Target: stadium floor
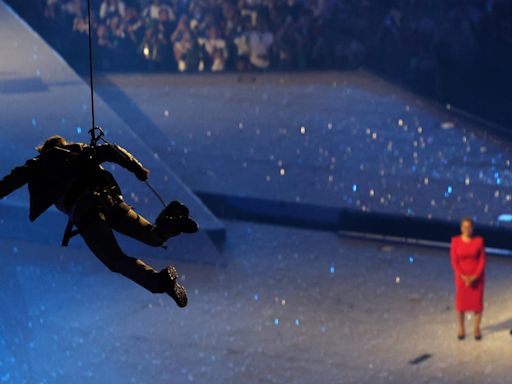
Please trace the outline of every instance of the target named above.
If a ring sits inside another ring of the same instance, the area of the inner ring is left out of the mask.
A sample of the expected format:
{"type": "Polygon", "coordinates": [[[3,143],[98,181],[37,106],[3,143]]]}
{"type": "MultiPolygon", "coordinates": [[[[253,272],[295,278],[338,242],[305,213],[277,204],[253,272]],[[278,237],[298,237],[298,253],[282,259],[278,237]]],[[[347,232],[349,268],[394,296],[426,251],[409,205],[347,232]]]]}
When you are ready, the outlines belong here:
{"type": "MultiPolygon", "coordinates": [[[[176,263],[190,294],[189,308],[180,311],[168,297],[149,294],[121,276],[111,273],[84,249],[64,249],[53,246],[4,240],[0,241],[2,289],[0,293],[3,314],[0,318],[0,379],[8,383],[220,383],[455,383],[509,383],[510,371],[508,353],[511,344],[512,308],[511,290],[512,260],[490,257],[487,272],[486,308],[481,342],[474,341],[468,322],[468,337],[464,342],[457,341],[453,309],[453,279],[447,251],[341,238],[334,233],[228,221],[224,266],[188,263],[176,263]]],[[[144,255],[146,259],[157,266],[163,266],[165,260],[144,255]]]]}
{"type": "Polygon", "coordinates": [[[103,76],[97,83],[98,93],[139,136],[197,193],[244,197],[324,207],[342,208],[427,219],[431,218],[456,222],[463,216],[474,216],[480,224],[500,225],[507,228],[511,224],[497,221],[500,214],[510,213],[512,179],[510,169],[512,155],[510,143],[481,122],[467,119],[447,106],[438,105],[363,71],[349,72],[196,75],[148,74],[114,74],[103,76]]]}

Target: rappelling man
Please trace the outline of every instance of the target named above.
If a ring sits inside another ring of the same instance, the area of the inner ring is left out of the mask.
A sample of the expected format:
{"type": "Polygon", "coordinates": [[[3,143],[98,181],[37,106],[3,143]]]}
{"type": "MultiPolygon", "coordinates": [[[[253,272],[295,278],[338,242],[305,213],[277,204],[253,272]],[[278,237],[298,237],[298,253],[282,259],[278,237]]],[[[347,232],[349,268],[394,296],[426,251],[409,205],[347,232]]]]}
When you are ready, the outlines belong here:
{"type": "Polygon", "coordinates": [[[57,135],[49,138],[41,145],[36,148],[38,155],[27,161],[24,165],[16,167],[0,181],[0,199],[28,183],[30,198],[30,221],[34,221],[53,204],[70,218],[64,236],[63,245],[67,245],[70,238],[75,234],[80,234],[90,249],[111,271],[122,274],[153,293],[167,293],[179,307],[187,306],[187,294],[185,288],[178,283],[178,274],[174,266],[169,266],[158,272],[140,259],[128,256],[121,249],[114,235],[113,230],[152,246],[164,246],[167,240],[182,233],[194,233],[198,231],[198,225],[189,215],[188,207],[175,200],[165,207],[153,224],[140,215],[124,201],[121,190],[113,175],[100,165],[105,162],[113,162],[133,173],[140,181],[147,181],[150,172],[132,155],[120,146],[108,143],[91,145],[67,142],[63,137],[57,135]]]}

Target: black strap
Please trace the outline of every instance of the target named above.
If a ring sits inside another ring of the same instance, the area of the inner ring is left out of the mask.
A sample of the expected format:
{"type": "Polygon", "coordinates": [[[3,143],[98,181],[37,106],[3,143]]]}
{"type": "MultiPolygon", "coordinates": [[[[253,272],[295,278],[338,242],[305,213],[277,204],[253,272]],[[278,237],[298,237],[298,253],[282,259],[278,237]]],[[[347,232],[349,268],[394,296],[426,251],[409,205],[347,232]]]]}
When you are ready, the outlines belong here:
{"type": "Polygon", "coordinates": [[[80,233],[77,229],[73,230],[74,223],[73,225],[73,223],[69,218],[66,226],[61,244],[63,247],[67,247],[69,244],[70,239],[80,233]]]}

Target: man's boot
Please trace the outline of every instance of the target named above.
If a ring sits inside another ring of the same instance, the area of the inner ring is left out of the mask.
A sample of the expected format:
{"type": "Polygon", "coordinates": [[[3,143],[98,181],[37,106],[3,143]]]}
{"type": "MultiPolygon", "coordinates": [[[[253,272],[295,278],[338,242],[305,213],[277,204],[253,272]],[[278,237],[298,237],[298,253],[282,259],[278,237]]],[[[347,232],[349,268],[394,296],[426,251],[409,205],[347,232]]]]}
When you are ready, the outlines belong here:
{"type": "Polygon", "coordinates": [[[179,202],[173,201],[166,207],[162,211],[158,216],[155,222],[157,228],[163,238],[167,238],[179,235],[181,233],[194,233],[198,231],[198,225],[189,215],[189,211],[187,207],[179,202]]]}
{"type": "Polygon", "coordinates": [[[157,220],[162,217],[188,217],[189,215],[189,210],[185,205],[180,202],[176,201],[173,201],[165,207],[159,215],[157,219],[157,220]]]}
{"type": "Polygon", "coordinates": [[[163,289],[163,291],[173,298],[177,305],[182,308],[186,307],[188,302],[187,293],[185,288],[177,282],[178,278],[178,274],[176,268],[173,266],[168,266],[168,267],[159,272],[163,289]]]}

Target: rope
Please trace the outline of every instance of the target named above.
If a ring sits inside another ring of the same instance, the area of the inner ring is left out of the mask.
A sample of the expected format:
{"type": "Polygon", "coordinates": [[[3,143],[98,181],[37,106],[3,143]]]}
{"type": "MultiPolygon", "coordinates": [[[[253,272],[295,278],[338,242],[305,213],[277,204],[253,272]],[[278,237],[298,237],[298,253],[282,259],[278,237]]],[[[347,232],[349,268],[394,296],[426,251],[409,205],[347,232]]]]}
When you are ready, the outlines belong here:
{"type": "Polygon", "coordinates": [[[146,180],[145,183],[146,185],[160,201],[164,208],[167,206],[163,198],[162,197],[154,187],[146,180]]]}
{"type": "MultiPolygon", "coordinates": [[[[98,141],[101,140],[107,144],[111,145],[117,150],[116,146],[107,141],[104,137],[104,131],[100,127],[96,127],[95,122],[94,90],[93,71],[92,37],[91,16],[91,0],[87,0],[88,26],[88,34],[89,56],[89,75],[90,91],[91,105],[92,127],[89,131],[91,138],[91,146],[96,148],[98,141]]],[[[157,190],[146,180],[145,183],[146,185],[158,199],[162,204],[165,208],[167,206],[164,200],[157,190]]]]}
{"type": "Polygon", "coordinates": [[[95,139],[94,131],[95,125],[95,115],[94,98],[94,94],[93,89],[94,91],[93,76],[93,67],[92,44],[92,38],[91,15],[91,0],[87,0],[88,24],[88,29],[89,59],[89,69],[90,91],[91,104],[92,124],[92,131],[93,129],[92,135],[95,139]]]}

